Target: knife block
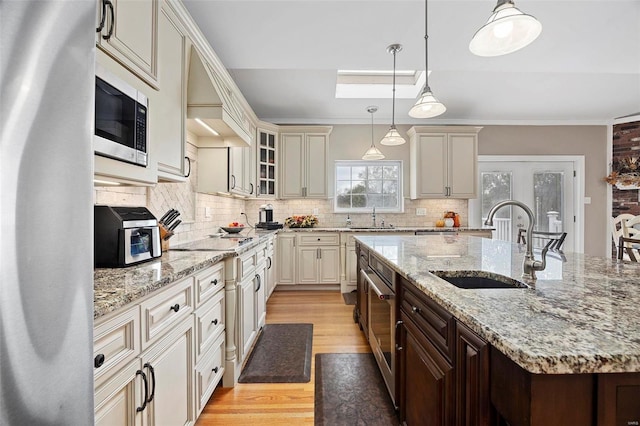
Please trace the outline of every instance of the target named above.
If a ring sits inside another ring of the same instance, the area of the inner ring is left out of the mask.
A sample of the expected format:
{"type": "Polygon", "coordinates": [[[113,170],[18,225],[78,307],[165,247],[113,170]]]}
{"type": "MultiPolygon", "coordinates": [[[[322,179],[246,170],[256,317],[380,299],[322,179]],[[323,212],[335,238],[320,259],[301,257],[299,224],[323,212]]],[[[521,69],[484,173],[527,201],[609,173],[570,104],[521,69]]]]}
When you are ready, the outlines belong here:
{"type": "Polygon", "coordinates": [[[163,253],[168,251],[169,249],[169,238],[173,235],[173,231],[168,231],[164,226],[160,224],[159,227],[160,234],[161,250],[163,253]]]}

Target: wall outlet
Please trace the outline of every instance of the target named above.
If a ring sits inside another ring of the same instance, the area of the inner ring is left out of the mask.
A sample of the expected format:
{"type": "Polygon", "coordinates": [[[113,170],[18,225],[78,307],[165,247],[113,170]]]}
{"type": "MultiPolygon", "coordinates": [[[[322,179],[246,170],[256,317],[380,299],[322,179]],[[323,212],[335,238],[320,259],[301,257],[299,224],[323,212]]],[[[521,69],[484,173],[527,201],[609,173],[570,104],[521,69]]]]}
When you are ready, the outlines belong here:
{"type": "Polygon", "coordinates": [[[204,214],[205,218],[210,218],[211,216],[211,209],[212,211],[211,207],[205,207],[205,209],[204,214]]]}
{"type": "Polygon", "coordinates": [[[416,215],[419,216],[426,216],[426,208],[417,208],[416,211],[416,215]]]}
{"type": "Polygon", "coordinates": [[[318,208],[314,208],[313,210],[313,214],[316,215],[320,214],[319,213],[319,209],[318,208]]]}

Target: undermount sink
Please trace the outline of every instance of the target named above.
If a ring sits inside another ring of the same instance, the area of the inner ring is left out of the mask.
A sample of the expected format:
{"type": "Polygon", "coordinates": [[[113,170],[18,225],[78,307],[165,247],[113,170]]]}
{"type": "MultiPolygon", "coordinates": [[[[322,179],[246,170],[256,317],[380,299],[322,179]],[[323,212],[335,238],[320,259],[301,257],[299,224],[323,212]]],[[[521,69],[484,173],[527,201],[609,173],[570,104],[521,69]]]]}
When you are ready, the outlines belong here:
{"type": "Polygon", "coordinates": [[[395,229],[393,227],[367,226],[350,226],[349,229],[358,230],[391,230],[395,229]]]}
{"type": "Polygon", "coordinates": [[[510,278],[497,275],[491,277],[484,275],[480,276],[476,274],[461,275],[459,271],[454,274],[440,273],[436,273],[437,276],[458,288],[465,289],[501,289],[530,288],[526,284],[510,278]]]}

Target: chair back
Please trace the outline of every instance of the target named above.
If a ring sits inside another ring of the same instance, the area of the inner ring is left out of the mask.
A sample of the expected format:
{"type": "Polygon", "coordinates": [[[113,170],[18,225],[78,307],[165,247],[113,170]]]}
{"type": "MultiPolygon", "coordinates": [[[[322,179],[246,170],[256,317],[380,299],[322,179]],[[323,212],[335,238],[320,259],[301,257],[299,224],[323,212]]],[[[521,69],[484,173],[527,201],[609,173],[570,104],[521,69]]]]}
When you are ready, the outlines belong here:
{"type": "Polygon", "coordinates": [[[619,239],[618,248],[618,252],[617,259],[620,260],[626,259],[628,255],[628,259],[634,262],[640,262],[640,238],[632,238],[621,236],[619,239]]]}
{"type": "Polygon", "coordinates": [[[621,236],[623,236],[623,230],[625,225],[627,221],[636,217],[632,214],[624,213],[612,218],[610,223],[611,227],[611,233],[614,245],[617,245],[621,236]]]}
{"type": "MultiPolygon", "coordinates": [[[[532,239],[542,240],[545,244],[552,240],[554,242],[549,246],[549,250],[562,251],[562,246],[567,235],[567,232],[552,232],[532,231],[532,239]]],[[[526,236],[527,230],[523,228],[519,228],[517,243],[521,244],[526,244],[526,236]]]]}

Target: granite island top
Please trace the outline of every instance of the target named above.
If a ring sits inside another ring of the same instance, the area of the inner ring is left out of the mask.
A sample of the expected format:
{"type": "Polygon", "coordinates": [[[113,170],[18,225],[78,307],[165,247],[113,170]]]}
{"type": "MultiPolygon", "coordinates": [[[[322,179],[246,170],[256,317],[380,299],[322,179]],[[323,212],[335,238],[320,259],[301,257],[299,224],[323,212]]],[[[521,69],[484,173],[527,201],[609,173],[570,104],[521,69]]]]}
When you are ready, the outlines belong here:
{"type": "MultiPolygon", "coordinates": [[[[372,236],[355,236],[357,240],[374,252],[389,266],[524,369],[532,373],[557,374],[640,372],[640,264],[571,253],[548,253],[546,270],[537,273],[538,280],[528,288],[490,289],[460,289],[433,274],[441,272],[474,271],[472,275],[497,274],[521,281],[524,246],[502,241],[457,235],[430,235],[422,236],[376,235],[372,236]]],[[[540,251],[534,250],[535,257],[540,260],[540,251]]]]}
{"type": "Polygon", "coordinates": [[[452,233],[468,231],[490,231],[495,228],[489,227],[446,227],[408,226],[404,227],[400,226],[370,227],[365,226],[337,227],[317,227],[304,228],[290,228],[286,227],[278,231],[281,232],[350,232],[359,233],[368,232],[381,233],[404,232],[425,232],[444,233],[442,232],[452,233]]]}
{"type": "Polygon", "coordinates": [[[94,320],[118,309],[154,291],[215,264],[228,257],[236,256],[254,247],[265,240],[274,231],[258,231],[248,228],[235,238],[221,238],[217,236],[181,245],[177,245],[157,259],[136,265],[123,268],[94,268],[94,320]],[[238,244],[240,238],[246,238],[246,243],[238,244]]]}

